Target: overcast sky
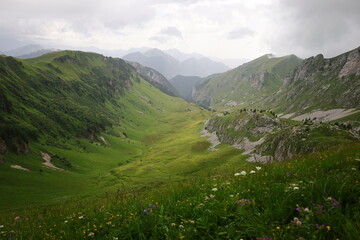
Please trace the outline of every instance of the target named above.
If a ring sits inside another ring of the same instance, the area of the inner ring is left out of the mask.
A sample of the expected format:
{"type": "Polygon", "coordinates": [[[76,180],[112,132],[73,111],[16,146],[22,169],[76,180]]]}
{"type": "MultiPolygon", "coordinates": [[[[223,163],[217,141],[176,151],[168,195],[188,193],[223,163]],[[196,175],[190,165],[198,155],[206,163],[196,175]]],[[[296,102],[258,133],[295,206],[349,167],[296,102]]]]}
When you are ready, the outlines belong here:
{"type": "Polygon", "coordinates": [[[252,59],[267,53],[272,53],[279,56],[293,53],[303,58],[322,53],[328,58],[360,46],[360,0],[205,0],[49,0],[0,0],[0,50],[31,41],[45,45],[81,47],[92,46],[104,49],[126,49],[136,47],[156,47],[162,49],[176,48],[185,52],[197,52],[207,56],[213,56],[223,58],[243,58],[252,59]]]}

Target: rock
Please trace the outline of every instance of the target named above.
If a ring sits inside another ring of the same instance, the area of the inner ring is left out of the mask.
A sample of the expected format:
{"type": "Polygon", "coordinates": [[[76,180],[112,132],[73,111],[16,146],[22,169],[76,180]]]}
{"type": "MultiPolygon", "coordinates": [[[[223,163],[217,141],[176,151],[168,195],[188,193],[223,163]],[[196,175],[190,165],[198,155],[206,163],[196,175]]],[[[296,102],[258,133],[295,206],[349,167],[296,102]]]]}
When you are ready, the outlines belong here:
{"type": "Polygon", "coordinates": [[[347,57],[346,62],[342,68],[339,74],[339,77],[347,76],[351,74],[355,74],[356,76],[360,76],[360,47],[350,52],[347,57]]]}

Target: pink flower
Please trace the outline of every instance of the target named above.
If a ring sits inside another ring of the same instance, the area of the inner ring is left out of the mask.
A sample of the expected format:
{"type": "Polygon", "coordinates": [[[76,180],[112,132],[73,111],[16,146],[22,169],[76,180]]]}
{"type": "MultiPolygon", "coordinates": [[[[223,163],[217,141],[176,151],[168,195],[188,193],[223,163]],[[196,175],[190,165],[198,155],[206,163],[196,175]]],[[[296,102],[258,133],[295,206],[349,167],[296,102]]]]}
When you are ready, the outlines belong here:
{"type": "Polygon", "coordinates": [[[16,221],[20,220],[20,216],[17,216],[13,219],[16,221]]]}

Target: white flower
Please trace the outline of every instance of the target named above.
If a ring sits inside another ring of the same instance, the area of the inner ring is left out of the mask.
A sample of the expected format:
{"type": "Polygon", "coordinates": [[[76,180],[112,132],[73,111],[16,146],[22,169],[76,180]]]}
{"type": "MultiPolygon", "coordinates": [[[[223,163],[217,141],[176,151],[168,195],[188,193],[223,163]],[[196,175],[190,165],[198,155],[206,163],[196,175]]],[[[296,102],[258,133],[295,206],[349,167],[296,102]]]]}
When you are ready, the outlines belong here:
{"type": "Polygon", "coordinates": [[[3,228],[4,226],[5,225],[0,225],[0,228],[3,228]]]}
{"type": "Polygon", "coordinates": [[[179,228],[183,229],[185,227],[183,225],[179,225],[179,228]]]}
{"type": "Polygon", "coordinates": [[[304,208],[304,212],[309,213],[310,212],[309,208],[304,208]]]}
{"type": "Polygon", "coordinates": [[[294,187],[293,190],[299,190],[299,187],[294,187]]]}
{"type": "Polygon", "coordinates": [[[84,217],[82,216],[77,217],[80,219],[81,219],[84,217]]]}
{"type": "Polygon", "coordinates": [[[251,173],[249,174],[252,174],[257,173],[253,170],[249,172],[251,173]]]}
{"type": "Polygon", "coordinates": [[[213,191],[215,192],[219,190],[216,188],[212,188],[212,192],[213,191]]]}
{"type": "Polygon", "coordinates": [[[240,176],[242,174],[238,173],[235,173],[234,176],[240,176]]]}
{"type": "Polygon", "coordinates": [[[205,201],[209,200],[209,197],[207,196],[206,195],[204,199],[205,201]]]}
{"type": "Polygon", "coordinates": [[[171,227],[175,227],[176,225],[176,223],[171,223],[171,227]]]}
{"type": "Polygon", "coordinates": [[[356,171],[357,169],[356,168],[352,168],[351,170],[356,171]]]}
{"type": "Polygon", "coordinates": [[[229,195],[229,197],[233,198],[235,196],[233,195],[229,195]]]}
{"type": "Polygon", "coordinates": [[[241,175],[245,176],[247,174],[246,171],[241,171],[240,174],[241,175]]]}
{"type": "Polygon", "coordinates": [[[216,196],[212,194],[208,195],[211,197],[209,198],[214,198],[216,196]]]}
{"type": "Polygon", "coordinates": [[[258,167],[257,165],[256,170],[258,170],[258,171],[262,169],[259,165],[258,167]]]}
{"type": "Polygon", "coordinates": [[[67,223],[68,221],[69,220],[65,220],[64,223],[67,223]]]}

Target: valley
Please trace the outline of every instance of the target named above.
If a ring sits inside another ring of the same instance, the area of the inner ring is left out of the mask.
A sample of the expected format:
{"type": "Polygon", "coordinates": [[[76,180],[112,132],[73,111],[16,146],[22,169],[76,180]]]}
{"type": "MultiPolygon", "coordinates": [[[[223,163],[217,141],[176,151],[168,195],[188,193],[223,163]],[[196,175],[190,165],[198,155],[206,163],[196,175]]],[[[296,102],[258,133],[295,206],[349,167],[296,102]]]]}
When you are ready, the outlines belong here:
{"type": "Polygon", "coordinates": [[[26,60],[0,55],[0,195],[0,210],[3,214],[0,219],[0,237],[20,239],[204,239],[306,239],[331,239],[335,237],[351,239],[359,233],[359,217],[356,213],[359,205],[360,124],[358,94],[360,52],[358,48],[331,59],[319,56],[303,60],[293,55],[282,57],[265,55],[229,71],[204,78],[179,76],[174,78],[180,88],[176,89],[160,72],[140,64],[98,54],[76,51],[57,51],[26,60]]]}

